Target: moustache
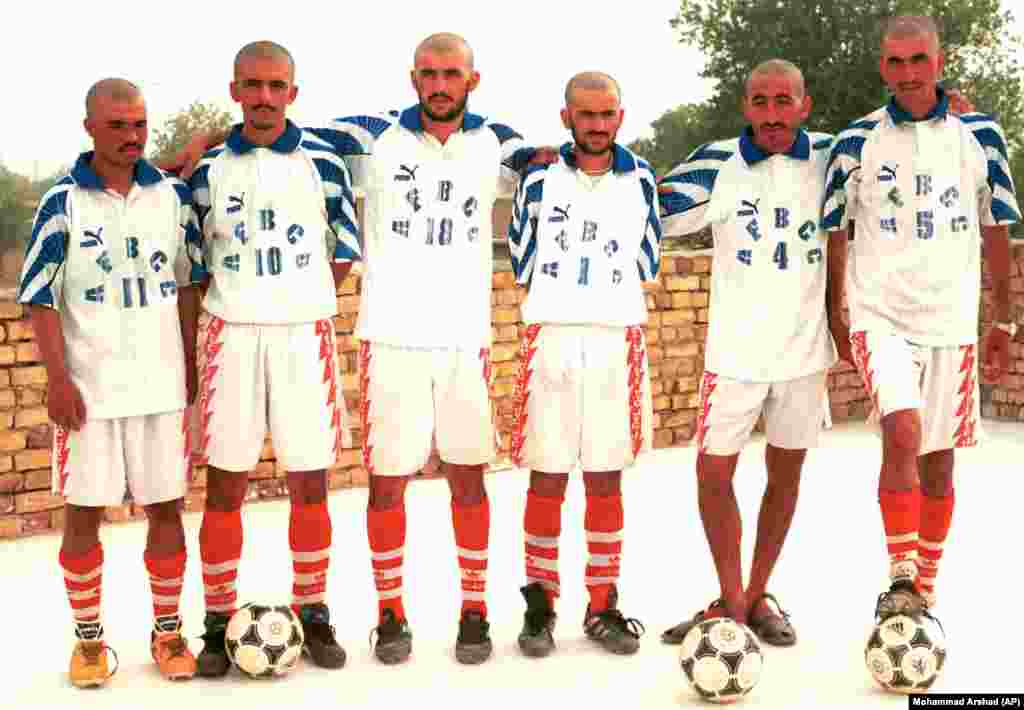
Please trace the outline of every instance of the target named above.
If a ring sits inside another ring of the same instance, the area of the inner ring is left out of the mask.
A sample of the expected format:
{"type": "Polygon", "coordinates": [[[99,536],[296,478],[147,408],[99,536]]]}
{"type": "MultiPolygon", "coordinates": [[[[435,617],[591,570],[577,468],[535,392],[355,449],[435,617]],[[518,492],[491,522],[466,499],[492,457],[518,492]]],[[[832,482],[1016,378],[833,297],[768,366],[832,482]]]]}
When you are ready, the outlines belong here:
{"type": "Polygon", "coordinates": [[[450,101],[454,100],[446,94],[440,93],[436,93],[428,96],[428,101],[437,98],[442,98],[450,101]]]}

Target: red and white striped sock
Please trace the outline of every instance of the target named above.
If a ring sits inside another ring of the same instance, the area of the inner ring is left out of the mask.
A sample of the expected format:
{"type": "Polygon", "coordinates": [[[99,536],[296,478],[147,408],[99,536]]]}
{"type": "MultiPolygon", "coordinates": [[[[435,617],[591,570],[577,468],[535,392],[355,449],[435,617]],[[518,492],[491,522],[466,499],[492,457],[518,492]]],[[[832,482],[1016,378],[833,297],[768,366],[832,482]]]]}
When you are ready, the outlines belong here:
{"type": "Polygon", "coordinates": [[[593,615],[609,609],[610,595],[615,588],[619,577],[623,535],[624,512],[621,493],[610,496],[586,496],[585,527],[589,556],[585,572],[585,582],[590,598],[590,610],[593,615]]]}
{"type": "Polygon", "coordinates": [[[936,602],[935,584],[944,547],[951,525],[955,501],[955,497],[952,491],[948,497],[931,497],[924,494],[921,499],[920,538],[918,547],[919,588],[929,606],[933,607],[936,602]]]}
{"type": "Polygon", "coordinates": [[[144,555],[145,566],[149,574],[153,605],[155,626],[162,631],[177,629],[180,624],[179,615],[179,606],[186,565],[186,550],[183,548],[174,555],[166,558],[155,558],[147,551],[144,555]]]}
{"type": "Polygon", "coordinates": [[[560,595],[560,580],[558,568],[559,540],[561,529],[561,507],[565,496],[553,497],[541,496],[530,491],[527,495],[527,500],[524,518],[526,575],[527,583],[541,583],[551,603],[560,595]]]}
{"type": "Polygon", "coordinates": [[[61,550],[59,556],[59,562],[63,570],[65,585],[75,625],[80,629],[84,626],[93,626],[101,631],[100,618],[102,569],[104,557],[102,546],[98,544],[80,557],[69,557],[61,550]]]}
{"type": "Polygon", "coordinates": [[[889,576],[892,582],[901,581],[917,582],[918,543],[920,522],[921,498],[919,486],[908,490],[889,490],[879,489],[879,503],[882,514],[890,566],[889,576]]]}
{"type": "Polygon", "coordinates": [[[483,617],[487,617],[487,608],[485,600],[488,559],[489,516],[489,500],[485,498],[479,504],[468,506],[461,506],[452,501],[452,518],[461,578],[462,600],[461,613],[471,610],[478,611],[483,617]]]}
{"type": "Polygon", "coordinates": [[[311,505],[301,505],[293,503],[290,510],[289,529],[289,542],[292,553],[294,578],[293,587],[292,606],[297,615],[301,606],[324,602],[332,536],[332,525],[326,501],[311,505]]]}
{"type": "Polygon", "coordinates": [[[384,610],[391,610],[399,622],[406,618],[402,600],[403,588],[403,564],[406,533],[406,515],[404,504],[392,509],[382,510],[367,509],[367,526],[374,582],[377,591],[379,619],[383,621],[384,610]]]}
{"type": "Polygon", "coordinates": [[[225,512],[207,509],[204,513],[199,537],[206,612],[231,616],[237,608],[237,596],[236,583],[243,542],[243,530],[240,510],[225,512]]]}

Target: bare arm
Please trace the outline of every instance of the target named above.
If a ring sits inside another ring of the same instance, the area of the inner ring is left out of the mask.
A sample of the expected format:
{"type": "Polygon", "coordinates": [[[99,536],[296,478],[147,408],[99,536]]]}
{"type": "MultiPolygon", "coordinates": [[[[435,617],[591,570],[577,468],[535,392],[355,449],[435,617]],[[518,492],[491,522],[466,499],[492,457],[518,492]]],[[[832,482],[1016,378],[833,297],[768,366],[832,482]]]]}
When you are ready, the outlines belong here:
{"type": "Polygon", "coordinates": [[[839,357],[853,364],[848,326],[843,319],[842,307],[845,300],[845,288],[848,254],[848,230],[829,231],[827,270],[826,307],[829,328],[835,341],[839,357]]]}
{"type": "Polygon", "coordinates": [[[84,424],[86,417],[85,405],[77,386],[71,381],[65,358],[65,344],[60,313],[55,309],[45,306],[29,305],[29,313],[39,352],[47,372],[48,382],[48,391],[47,398],[49,418],[57,425],[67,429],[78,430],[84,424]]]}
{"type": "Polygon", "coordinates": [[[336,292],[340,286],[350,273],[353,263],[352,261],[344,261],[340,262],[332,262],[331,267],[334,280],[335,288],[336,292]]]}
{"type": "MultiPolygon", "coordinates": [[[[995,309],[992,320],[1005,323],[1011,321],[1009,282],[1010,250],[1008,231],[1008,226],[986,226],[981,227],[995,309]]],[[[994,327],[989,329],[983,341],[982,373],[985,379],[996,384],[1009,369],[1009,349],[1010,337],[1006,331],[994,327]]]]}
{"type": "Polygon", "coordinates": [[[1011,320],[1009,283],[1010,279],[1010,250],[1008,230],[1008,226],[982,226],[981,229],[989,273],[991,281],[995,308],[994,321],[1007,322],[1011,320]]]}
{"type": "Polygon", "coordinates": [[[198,389],[197,357],[197,324],[199,311],[200,295],[198,285],[178,287],[178,305],[179,317],[184,349],[186,380],[187,404],[193,404],[198,389]]]}

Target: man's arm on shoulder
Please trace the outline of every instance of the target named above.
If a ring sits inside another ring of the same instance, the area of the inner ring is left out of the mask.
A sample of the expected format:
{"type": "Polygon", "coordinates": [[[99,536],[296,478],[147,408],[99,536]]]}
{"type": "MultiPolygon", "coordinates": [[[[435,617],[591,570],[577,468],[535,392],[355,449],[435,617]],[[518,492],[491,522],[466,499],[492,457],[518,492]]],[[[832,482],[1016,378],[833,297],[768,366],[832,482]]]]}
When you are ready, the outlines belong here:
{"type": "Polygon", "coordinates": [[[720,170],[733,155],[733,151],[728,144],[711,143],[698,148],[682,163],[671,170],[658,181],[657,189],[662,229],[666,235],[681,236],[696,233],[708,224],[708,210],[720,170]]]}
{"type": "Polygon", "coordinates": [[[365,187],[366,169],[366,161],[374,153],[377,140],[398,121],[398,111],[392,111],[387,113],[376,115],[353,115],[333,119],[326,125],[306,130],[332,146],[337,153],[344,159],[350,174],[350,186],[353,190],[365,187]]]}
{"type": "Polygon", "coordinates": [[[638,160],[638,168],[641,172],[640,177],[641,186],[647,206],[647,217],[641,242],[641,252],[638,258],[638,269],[642,281],[656,281],[659,272],[661,251],[662,227],[659,215],[659,203],[656,177],[652,168],[646,161],[638,160]]]}
{"type": "Polygon", "coordinates": [[[201,235],[195,210],[192,191],[182,182],[175,180],[174,188],[179,200],[179,226],[182,237],[174,265],[174,274],[177,287],[179,318],[184,350],[186,374],[186,385],[189,405],[193,402],[197,391],[196,375],[198,319],[203,288],[208,284],[209,276],[201,235]]]}
{"type": "Polygon", "coordinates": [[[191,202],[200,236],[204,234],[206,220],[212,207],[212,198],[210,186],[210,172],[214,162],[225,148],[213,148],[205,153],[194,170],[190,175],[186,183],[191,195],[191,202]]]}
{"type": "Polygon", "coordinates": [[[536,165],[528,168],[525,176],[517,188],[513,202],[513,209],[508,231],[509,245],[513,270],[518,284],[528,286],[533,275],[537,245],[538,222],[543,198],[543,188],[547,165],[536,165]]]}
{"type": "Polygon", "coordinates": [[[324,203],[328,224],[336,239],[331,265],[336,290],[347,276],[354,261],[361,260],[362,251],[351,175],[336,135],[332,136],[321,129],[307,131],[311,136],[303,144],[319,175],[324,195],[324,203]]]}

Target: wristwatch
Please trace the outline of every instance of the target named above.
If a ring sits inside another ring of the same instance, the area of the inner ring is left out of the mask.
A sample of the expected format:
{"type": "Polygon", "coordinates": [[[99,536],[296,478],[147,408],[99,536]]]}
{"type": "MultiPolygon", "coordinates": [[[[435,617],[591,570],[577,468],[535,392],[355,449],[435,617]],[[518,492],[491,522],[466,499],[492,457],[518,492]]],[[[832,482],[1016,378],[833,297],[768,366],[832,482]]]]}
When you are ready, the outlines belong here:
{"type": "Polygon", "coordinates": [[[1017,323],[1012,321],[1008,322],[1003,322],[997,321],[993,323],[993,327],[1003,331],[1007,333],[1011,339],[1015,337],[1018,327],[1017,323]]]}

